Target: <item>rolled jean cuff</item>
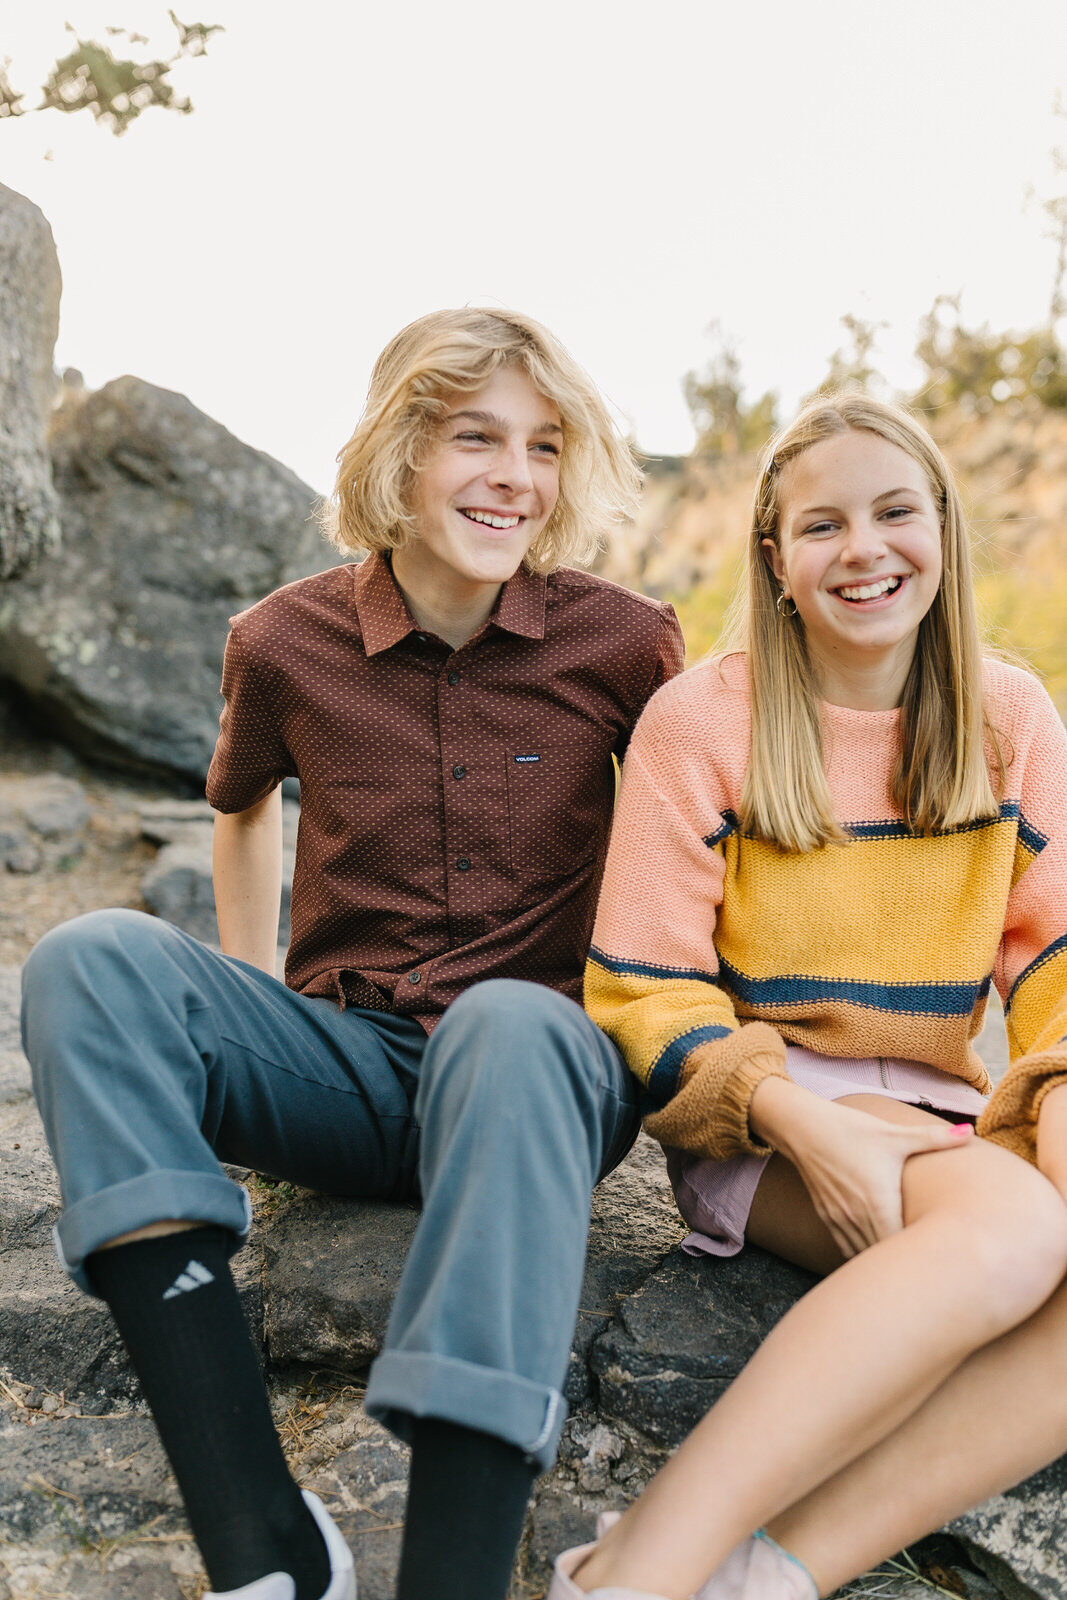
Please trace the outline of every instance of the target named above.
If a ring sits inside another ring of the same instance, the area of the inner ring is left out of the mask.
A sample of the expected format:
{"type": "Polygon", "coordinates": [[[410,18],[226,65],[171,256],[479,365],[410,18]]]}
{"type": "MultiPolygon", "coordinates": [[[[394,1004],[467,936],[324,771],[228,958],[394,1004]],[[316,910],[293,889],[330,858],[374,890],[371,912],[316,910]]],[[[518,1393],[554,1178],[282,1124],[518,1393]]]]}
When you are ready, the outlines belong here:
{"type": "Polygon", "coordinates": [[[251,1224],[251,1201],[245,1188],[221,1174],[156,1170],[112,1186],[87,1197],[66,1209],[53,1229],[53,1241],[60,1264],[77,1285],[90,1294],[95,1293],[84,1267],[85,1259],[110,1240],[156,1222],[173,1220],[220,1226],[234,1233],[234,1251],[246,1240],[251,1224]]]}
{"type": "Polygon", "coordinates": [[[487,1433],[518,1447],[542,1473],[553,1465],[568,1405],[559,1391],[507,1372],[475,1365],[458,1359],[417,1352],[384,1351],[373,1364],[364,1409],[407,1443],[411,1442],[413,1418],[430,1417],[487,1433]]]}

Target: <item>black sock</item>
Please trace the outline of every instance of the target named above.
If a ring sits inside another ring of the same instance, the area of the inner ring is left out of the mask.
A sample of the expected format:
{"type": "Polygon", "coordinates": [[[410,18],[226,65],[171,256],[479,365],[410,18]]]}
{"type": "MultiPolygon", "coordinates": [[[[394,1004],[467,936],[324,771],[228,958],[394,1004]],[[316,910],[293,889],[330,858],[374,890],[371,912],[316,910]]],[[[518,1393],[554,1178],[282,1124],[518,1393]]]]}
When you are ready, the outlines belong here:
{"type": "Polygon", "coordinates": [[[237,1589],[273,1571],[287,1571],[297,1583],[297,1600],[320,1600],[329,1584],[329,1562],[323,1539],[287,1468],[271,1415],[255,1352],[228,1266],[230,1234],[210,1225],[94,1252],[87,1265],[94,1286],[111,1310],[152,1413],[186,1505],[189,1521],[215,1591],[237,1589]]]}
{"type": "Polygon", "coordinates": [[[396,1600],[504,1600],[536,1470],[521,1450],[497,1437],[437,1419],[423,1418],[414,1421],[412,1465],[396,1600]]]}

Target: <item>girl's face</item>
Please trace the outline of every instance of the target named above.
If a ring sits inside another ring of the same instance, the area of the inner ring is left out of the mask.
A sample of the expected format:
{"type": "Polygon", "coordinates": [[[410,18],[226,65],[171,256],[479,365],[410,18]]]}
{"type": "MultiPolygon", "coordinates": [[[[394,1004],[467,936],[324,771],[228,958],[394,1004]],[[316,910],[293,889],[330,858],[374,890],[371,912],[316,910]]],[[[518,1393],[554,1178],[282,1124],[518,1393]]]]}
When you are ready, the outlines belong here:
{"type": "Polygon", "coordinates": [[[939,517],[924,468],[903,449],[866,430],[850,430],[813,445],[784,467],[780,487],[779,543],[765,538],[762,552],[783,590],[796,606],[825,699],[872,710],[899,704],[915,650],[920,623],[935,599],[942,575],[942,537],[939,517]]]}

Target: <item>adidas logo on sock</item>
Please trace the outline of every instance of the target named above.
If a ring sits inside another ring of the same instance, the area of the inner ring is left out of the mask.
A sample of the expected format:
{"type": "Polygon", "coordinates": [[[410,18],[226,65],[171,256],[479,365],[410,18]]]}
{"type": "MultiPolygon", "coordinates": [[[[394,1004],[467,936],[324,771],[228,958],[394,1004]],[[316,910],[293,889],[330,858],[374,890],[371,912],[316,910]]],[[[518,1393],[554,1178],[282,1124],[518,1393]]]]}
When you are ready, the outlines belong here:
{"type": "Polygon", "coordinates": [[[174,1282],[164,1293],[162,1298],[167,1299],[175,1297],[182,1293],[192,1291],[199,1287],[215,1281],[214,1276],[202,1263],[191,1259],[184,1270],[178,1275],[174,1282]]]}

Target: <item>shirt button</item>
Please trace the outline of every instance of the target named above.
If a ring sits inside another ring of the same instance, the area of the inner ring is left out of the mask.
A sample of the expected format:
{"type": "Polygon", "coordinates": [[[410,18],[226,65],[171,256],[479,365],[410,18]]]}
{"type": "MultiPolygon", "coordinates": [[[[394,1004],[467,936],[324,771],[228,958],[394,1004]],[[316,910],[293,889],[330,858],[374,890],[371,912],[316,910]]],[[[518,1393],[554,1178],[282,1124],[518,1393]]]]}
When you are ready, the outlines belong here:
{"type": "Polygon", "coordinates": [[[465,777],[467,769],[462,765],[457,765],[453,767],[452,772],[454,779],[459,780],[463,779],[465,777]]]}
{"type": "Polygon", "coordinates": [[[448,673],[447,678],[447,683],[451,686],[457,685],[459,681],[459,674],[453,671],[448,673]]]}
{"type": "Polygon", "coordinates": [[[461,871],[466,871],[470,869],[471,863],[469,859],[465,857],[462,857],[457,860],[457,868],[461,871]]]}
{"type": "Polygon", "coordinates": [[[410,973],[408,979],[410,985],[417,986],[421,981],[422,975],[420,971],[415,971],[410,973]]]}

